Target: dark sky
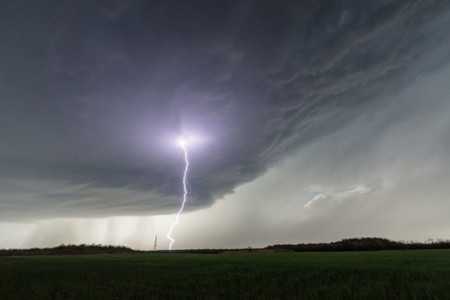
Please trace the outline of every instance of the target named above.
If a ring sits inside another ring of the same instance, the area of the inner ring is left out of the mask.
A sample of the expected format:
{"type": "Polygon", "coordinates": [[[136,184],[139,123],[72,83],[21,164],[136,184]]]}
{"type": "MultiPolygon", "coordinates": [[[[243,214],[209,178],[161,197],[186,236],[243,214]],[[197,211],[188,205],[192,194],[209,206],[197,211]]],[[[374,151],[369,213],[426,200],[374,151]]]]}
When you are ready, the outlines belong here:
{"type": "MultiPolygon", "coordinates": [[[[184,163],[181,151],[173,142],[180,136],[198,136],[203,142],[190,148],[191,170],[189,177],[192,193],[187,209],[193,211],[210,206],[242,185],[261,177],[282,161],[293,157],[311,145],[350,128],[361,128],[375,118],[377,123],[365,131],[367,142],[376,144],[378,133],[385,132],[394,121],[426,111],[440,111],[449,100],[443,96],[436,100],[434,110],[422,100],[391,100],[415,84],[447,67],[449,56],[450,1],[414,0],[354,1],[350,0],[250,1],[18,1],[0,3],[0,219],[5,222],[71,217],[107,217],[125,215],[149,215],[173,213],[178,209],[181,191],[180,178],[184,163]]],[[[350,147],[332,159],[335,164],[362,155],[366,141],[350,147]]],[[[376,166],[380,157],[385,157],[381,152],[358,164],[376,166]]],[[[335,174],[328,181],[339,181],[339,170],[330,165],[323,174],[335,174]]],[[[315,157],[311,164],[319,166],[325,157],[315,157]]],[[[288,178],[306,175],[300,170],[289,174],[288,178]]],[[[367,185],[375,189],[380,185],[379,178],[367,185]]],[[[440,76],[433,81],[445,85],[440,76]]],[[[321,193],[312,193],[310,201],[321,193]]],[[[435,147],[448,147],[448,142],[435,147]]]]}

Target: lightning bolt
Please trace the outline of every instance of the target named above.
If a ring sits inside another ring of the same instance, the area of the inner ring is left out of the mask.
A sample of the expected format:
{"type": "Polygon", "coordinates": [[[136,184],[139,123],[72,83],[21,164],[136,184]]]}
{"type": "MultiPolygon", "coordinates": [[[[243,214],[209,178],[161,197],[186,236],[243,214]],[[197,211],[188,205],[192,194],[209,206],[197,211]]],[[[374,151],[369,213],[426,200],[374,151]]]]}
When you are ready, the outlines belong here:
{"type": "Polygon", "coordinates": [[[170,227],[168,234],[167,232],[167,237],[170,241],[169,248],[169,250],[172,250],[172,246],[176,240],[172,237],[172,233],[175,226],[178,225],[180,217],[183,211],[188,195],[188,184],[187,177],[189,169],[189,159],[187,147],[186,142],[182,139],[181,138],[180,143],[180,144],[184,152],[184,157],[185,165],[182,182],[183,186],[183,198],[180,209],[179,210],[176,216],[176,220],[174,221],[170,227]]]}

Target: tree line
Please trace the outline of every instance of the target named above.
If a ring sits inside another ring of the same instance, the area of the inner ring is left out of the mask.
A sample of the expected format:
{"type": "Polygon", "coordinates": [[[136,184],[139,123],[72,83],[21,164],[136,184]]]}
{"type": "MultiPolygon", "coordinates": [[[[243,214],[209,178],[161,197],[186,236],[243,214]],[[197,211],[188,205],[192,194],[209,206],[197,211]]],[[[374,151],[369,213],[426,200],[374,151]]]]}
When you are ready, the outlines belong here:
{"type": "Polygon", "coordinates": [[[193,249],[148,251],[134,250],[128,247],[124,246],[101,245],[97,244],[65,245],[63,244],[59,246],[51,248],[12,249],[0,249],[0,256],[17,256],[40,255],[72,255],[95,254],[110,254],[133,253],[187,253],[207,254],[234,253],[249,253],[253,252],[257,253],[276,252],[321,252],[344,251],[369,251],[392,250],[440,249],[450,249],[450,240],[429,240],[423,243],[412,241],[393,241],[385,238],[369,237],[363,237],[361,238],[351,238],[329,243],[280,244],[272,245],[263,248],[250,248],[252,247],[237,249],[193,249]]]}

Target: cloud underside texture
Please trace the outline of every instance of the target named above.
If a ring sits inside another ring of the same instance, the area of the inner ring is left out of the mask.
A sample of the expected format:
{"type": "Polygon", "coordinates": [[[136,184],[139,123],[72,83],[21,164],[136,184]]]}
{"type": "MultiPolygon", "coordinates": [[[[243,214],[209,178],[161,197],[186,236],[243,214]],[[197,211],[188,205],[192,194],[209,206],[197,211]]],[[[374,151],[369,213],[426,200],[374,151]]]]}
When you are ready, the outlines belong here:
{"type": "MultiPolygon", "coordinates": [[[[154,214],[174,212],[178,208],[181,192],[182,152],[169,141],[184,133],[205,136],[206,143],[192,149],[190,181],[192,192],[189,210],[208,206],[240,185],[256,179],[281,159],[292,155],[317,140],[356,125],[364,115],[370,120],[371,111],[380,111],[391,117],[378,126],[387,128],[400,115],[418,113],[424,104],[418,100],[402,109],[387,103],[389,98],[447,65],[449,45],[449,1],[410,1],[239,1],[236,5],[230,1],[167,1],[163,2],[115,1],[108,3],[10,3],[1,13],[0,33],[4,40],[0,50],[1,81],[0,140],[0,215],[3,220],[62,217],[154,214]]],[[[319,205],[332,196],[318,193],[308,202],[311,207],[319,205]]],[[[354,192],[373,191],[380,183],[376,180],[354,192]]],[[[371,128],[370,140],[374,141],[385,128],[371,128]]],[[[362,153],[356,146],[347,150],[347,155],[362,153]]],[[[377,165],[377,158],[360,164],[377,165]]],[[[332,170],[338,180],[340,172],[332,170]]]]}

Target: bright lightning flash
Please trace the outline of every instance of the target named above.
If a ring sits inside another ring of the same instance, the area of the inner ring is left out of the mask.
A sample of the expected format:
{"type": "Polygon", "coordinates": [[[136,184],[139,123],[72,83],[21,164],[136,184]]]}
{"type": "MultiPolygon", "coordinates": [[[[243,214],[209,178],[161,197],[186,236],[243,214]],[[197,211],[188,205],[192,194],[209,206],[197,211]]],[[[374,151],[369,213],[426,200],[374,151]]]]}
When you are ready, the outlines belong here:
{"type": "Polygon", "coordinates": [[[180,215],[182,214],[188,195],[188,189],[187,187],[188,183],[187,178],[189,167],[189,160],[187,146],[188,142],[186,138],[180,138],[179,143],[184,152],[185,168],[184,170],[182,182],[183,186],[183,198],[181,206],[176,216],[176,220],[172,224],[170,227],[168,234],[167,232],[167,237],[170,241],[169,248],[169,250],[172,250],[172,246],[175,241],[176,240],[172,237],[172,233],[175,226],[179,223],[180,215]]]}

